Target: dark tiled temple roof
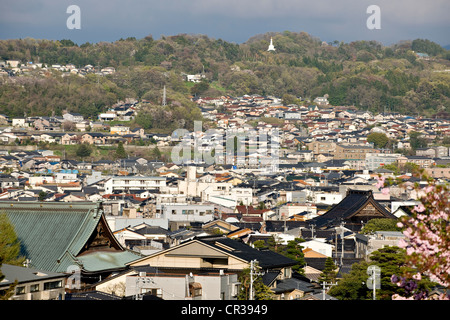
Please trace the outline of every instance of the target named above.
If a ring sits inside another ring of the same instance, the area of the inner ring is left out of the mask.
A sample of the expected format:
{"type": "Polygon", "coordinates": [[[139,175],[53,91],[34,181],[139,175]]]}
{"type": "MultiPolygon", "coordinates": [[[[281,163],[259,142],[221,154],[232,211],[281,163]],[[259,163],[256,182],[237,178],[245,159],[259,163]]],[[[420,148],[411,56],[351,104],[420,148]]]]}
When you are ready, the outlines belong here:
{"type": "Polygon", "coordinates": [[[373,198],[372,190],[353,190],[349,189],[345,198],[324,214],[311,220],[311,222],[318,228],[333,227],[339,225],[342,221],[345,222],[356,215],[368,205],[369,203],[372,204],[376,211],[376,215],[380,218],[384,217],[396,219],[397,218],[388,211],[379,203],[373,198]]]}

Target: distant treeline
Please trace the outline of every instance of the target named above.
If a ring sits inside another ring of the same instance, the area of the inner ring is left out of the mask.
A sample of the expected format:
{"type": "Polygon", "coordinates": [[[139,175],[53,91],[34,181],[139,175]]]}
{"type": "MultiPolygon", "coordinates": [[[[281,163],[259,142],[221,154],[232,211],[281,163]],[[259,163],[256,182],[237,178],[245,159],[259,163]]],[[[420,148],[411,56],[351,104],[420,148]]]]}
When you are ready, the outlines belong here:
{"type": "MultiPolygon", "coordinates": [[[[325,43],[304,32],[296,33],[287,31],[282,33],[270,33],[254,36],[242,45],[211,38],[204,35],[188,35],[164,36],[156,40],[150,35],[142,39],[128,38],[110,42],[76,44],[70,40],[57,41],[26,39],[0,41],[0,60],[15,59],[25,63],[30,61],[48,64],[73,64],[79,68],[89,64],[97,68],[114,67],[117,71],[111,75],[99,77],[93,74],[82,78],[77,76],[61,77],[58,71],[34,77],[2,77],[0,89],[0,112],[11,116],[59,114],[66,110],[93,117],[112,104],[127,97],[149,100],[153,105],[161,105],[162,89],[166,85],[168,103],[184,109],[174,112],[172,108],[165,111],[181,116],[185,113],[185,122],[189,123],[200,115],[188,98],[190,94],[204,96],[258,94],[282,97],[289,102],[296,101],[300,98],[312,101],[315,97],[327,94],[332,105],[352,105],[364,110],[376,112],[390,111],[428,115],[441,111],[450,111],[450,73],[443,70],[450,69],[450,52],[432,41],[421,39],[400,42],[391,46],[386,46],[374,41],[359,41],[348,43],[336,41],[325,43]],[[205,83],[195,85],[185,82],[182,74],[205,74],[205,83]],[[267,47],[272,36],[276,51],[268,52],[267,47]],[[415,53],[426,53],[430,58],[419,57],[415,53]]],[[[164,119],[171,116],[160,111],[157,113],[164,119]]],[[[176,119],[178,125],[183,119],[176,119]]]]}

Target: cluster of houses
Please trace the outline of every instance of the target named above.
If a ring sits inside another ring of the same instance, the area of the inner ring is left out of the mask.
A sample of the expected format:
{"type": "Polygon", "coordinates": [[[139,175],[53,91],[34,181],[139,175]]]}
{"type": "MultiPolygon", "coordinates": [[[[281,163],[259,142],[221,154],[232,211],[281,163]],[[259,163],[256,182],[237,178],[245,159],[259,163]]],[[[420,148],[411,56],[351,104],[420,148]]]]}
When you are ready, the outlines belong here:
{"type": "Polygon", "coordinates": [[[0,124],[6,129],[26,129],[30,131],[38,131],[42,132],[55,131],[67,131],[82,132],[90,130],[104,130],[110,127],[107,121],[117,121],[128,122],[134,119],[139,109],[138,101],[134,99],[127,99],[124,101],[120,101],[113,105],[106,111],[98,115],[98,119],[87,119],[79,113],[73,112],[66,112],[61,116],[43,116],[15,117],[11,118],[6,115],[0,114],[0,124]]]}
{"type": "Polygon", "coordinates": [[[372,218],[396,218],[407,213],[406,205],[412,205],[399,198],[383,198],[375,186],[375,179],[369,179],[367,184],[307,187],[296,181],[287,181],[279,176],[251,179],[228,168],[193,166],[177,169],[179,176],[169,177],[163,174],[176,168],[172,165],[153,163],[157,175],[105,176],[95,170],[90,174],[81,174],[75,170],[62,170],[51,175],[25,176],[10,175],[17,178],[2,181],[4,189],[0,203],[0,209],[8,215],[27,254],[26,268],[7,265],[2,270],[7,279],[2,285],[4,289],[15,280],[9,277],[23,274],[24,280],[20,281],[12,299],[100,299],[129,299],[200,300],[236,300],[240,289],[239,274],[257,261],[265,284],[271,288],[274,298],[280,300],[333,298],[325,294],[318,279],[329,256],[336,260],[341,276],[348,271],[352,263],[366,259],[369,253],[385,245],[395,245],[404,236],[400,233],[379,232],[370,236],[358,234],[363,225],[372,218]],[[305,239],[302,245],[306,263],[304,276],[296,273],[291,269],[297,262],[269,250],[255,248],[254,243],[261,240],[267,242],[271,237],[282,246],[297,238],[305,239]],[[29,279],[30,270],[43,276],[29,279]]]}
{"type": "MultiPolygon", "coordinates": [[[[47,143],[52,143],[64,145],[75,145],[85,143],[99,145],[113,145],[121,142],[125,144],[131,143],[142,140],[148,141],[153,138],[163,141],[167,135],[151,134],[146,134],[142,128],[138,127],[131,127],[127,124],[134,119],[139,109],[137,101],[133,99],[128,99],[124,102],[119,102],[109,108],[106,112],[99,114],[98,119],[86,119],[82,114],[71,112],[67,112],[60,116],[40,116],[18,117],[10,118],[5,115],[0,115],[0,144],[7,145],[28,145],[32,144],[36,145],[40,142],[47,143]]],[[[162,141],[159,145],[165,145],[162,141]]]]}
{"type": "MultiPolygon", "coordinates": [[[[376,148],[366,140],[370,132],[382,132],[408,149],[408,132],[421,132],[423,138],[433,141],[437,138],[450,135],[450,121],[445,119],[418,119],[395,114],[374,115],[347,108],[284,106],[278,98],[246,96],[238,98],[227,97],[195,99],[206,118],[214,121],[219,137],[231,129],[245,133],[256,128],[272,139],[277,131],[277,166],[263,168],[256,162],[247,161],[252,152],[247,152],[243,162],[214,160],[212,164],[202,160],[178,163],[172,159],[165,162],[142,158],[84,162],[62,159],[49,150],[5,151],[0,154],[1,178],[0,211],[8,215],[27,254],[26,267],[3,265],[2,270],[6,280],[0,284],[0,290],[5,290],[16,278],[19,282],[11,299],[98,299],[236,300],[243,285],[238,275],[249,268],[262,275],[262,280],[276,300],[312,300],[333,299],[319,281],[327,259],[332,257],[337,267],[338,279],[348,273],[353,263],[368,259],[370,253],[387,245],[396,245],[404,237],[402,233],[381,231],[362,235],[361,230],[368,221],[377,218],[394,219],[411,214],[410,208],[418,203],[412,185],[427,183],[412,173],[397,175],[383,165],[415,163],[440,182],[449,181],[449,147],[430,144],[429,148],[417,150],[415,157],[376,148]],[[298,262],[257,245],[274,241],[283,246],[297,238],[305,240],[301,245],[305,262],[303,274],[293,271],[298,262]],[[378,176],[396,177],[404,182],[404,187],[392,186],[388,195],[377,188],[378,176]]],[[[87,132],[76,138],[65,132],[54,141],[61,144],[92,143],[96,144],[115,143],[109,137],[130,135],[128,130],[111,126],[110,135],[97,135],[87,132]]],[[[212,144],[211,135],[197,131],[181,136],[165,136],[167,144],[205,142],[205,149],[212,144]]],[[[253,142],[248,139],[241,142],[250,150],[253,142]]],[[[147,139],[150,133],[141,131],[137,135],[147,139]]]]}
{"type": "Polygon", "coordinates": [[[95,74],[100,76],[109,75],[115,73],[115,68],[110,66],[104,67],[100,67],[91,65],[87,65],[80,67],[78,67],[73,64],[67,64],[63,65],[59,64],[49,64],[32,62],[32,61],[24,63],[18,60],[2,60],[0,63],[0,75],[16,76],[17,75],[25,75],[33,71],[37,71],[43,75],[53,70],[61,72],[64,75],[74,74],[82,77],[88,74],[95,74]]]}
{"type": "Polygon", "coordinates": [[[203,117],[212,121],[217,125],[218,133],[230,130],[245,132],[252,130],[267,132],[268,136],[272,136],[275,129],[279,137],[280,151],[279,164],[301,167],[313,163],[319,173],[325,167],[329,170],[353,169],[358,170],[374,170],[393,163],[401,167],[408,163],[412,163],[429,170],[433,177],[448,178],[450,153],[449,145],[442,143],[444,138],[450,136],[450,120],[448,114],[440,113],[432,118],[413,117],[395,113],[384,113],[375,115],[368,111],[363,111],[350,107],[334,107],[329,105],[326,96],[315,98],[318,102],[313,105],[284,105],[281,100],[275,97],[265,97],[255,95],[239,97],[224,96],[215,98],[197,98],[196,101],[203,112],[203,117]],[[395,142],[385,149],[376,148],[367,138],[371,133],[380,133],[395,142]],[[413,152],[395,153],[396,150],[412,150],[410,132],[419,132],[419,137],[428,143],[428,147],[417,149],[413,152]],[[437,166],[442,170],[431,169],[437,166]],[[274,122],[274,117],[280,121],[274,122]]]}

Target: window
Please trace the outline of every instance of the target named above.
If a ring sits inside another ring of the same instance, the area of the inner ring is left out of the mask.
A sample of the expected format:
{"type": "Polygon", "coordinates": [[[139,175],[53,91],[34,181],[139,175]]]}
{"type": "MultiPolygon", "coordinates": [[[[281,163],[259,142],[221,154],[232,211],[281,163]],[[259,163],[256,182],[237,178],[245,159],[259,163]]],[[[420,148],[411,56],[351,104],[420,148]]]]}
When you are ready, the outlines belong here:
{"type": "Polygon", "coordinates": [[[17,287],[16,290],[16,295],[20,295],[25,294],[25,286],[19,286],[21,287],[17,287]]]}
{"type": "Polygon", "coordinates": [[[232,297],[236,297],[238,294],[240,290],[240,283],[234,283],[233,285],[232,283],[231,295],[232,297]]]}
{"type": "Polygon", "coordinates": [[[39,284],[34,284],[30,285],[30,292],[38,292],[39,290],[39,284]]]}
{"type": "Polygon", "coordinates": [[[160,298],[162,298],[162,289],[158,288],[144,288],[140,291],[142,291],[142,293],[149,293],[154,296],[156,296],[160,298]]]}
{"type": "Polygon", "coordinates": [[[44,290],[49,290],[57,288],[61,288],[62,286],[62,282],[60,279],[59,281],[55,281],[49,282],[44,283],[44,290]]]}
{"type": "Polygon", "coordinates": [[[284,268],[284,277],[287,278],[291,278],[292,275],[291,268],[284,268]]]}

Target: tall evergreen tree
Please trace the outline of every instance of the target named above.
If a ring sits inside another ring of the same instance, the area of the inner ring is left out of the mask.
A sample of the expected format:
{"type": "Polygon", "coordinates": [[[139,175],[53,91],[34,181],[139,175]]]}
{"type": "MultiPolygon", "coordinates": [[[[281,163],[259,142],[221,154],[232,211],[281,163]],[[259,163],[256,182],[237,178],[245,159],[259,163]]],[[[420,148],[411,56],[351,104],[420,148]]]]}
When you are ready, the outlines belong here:
{"type": "Polygon", "coordinates": [[[88,144],[84,143],[79,145],[76,151],[76,155],[82,159],[91,155],[92,151],[91,147],[88,144]]]}
{"type": "Polygon", "coordinates": [[[320,275],[319,282],[322,283],[324,282],[329,283],[335,283],[337,274],[336,271],[336,266],[332,258],[328,256],[325,262],[325,267],[323,270],[322,274],[320,275]]]}
{"type": "Polygon", "coordinates": [[[116,158],[121,159],[123,159],[127,157],[127,154],[125,150],[122,142],[119,142],[115,154],[116,158]]]}

